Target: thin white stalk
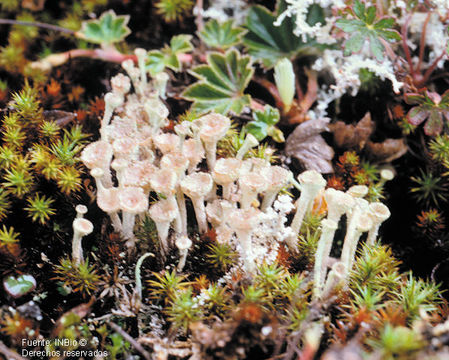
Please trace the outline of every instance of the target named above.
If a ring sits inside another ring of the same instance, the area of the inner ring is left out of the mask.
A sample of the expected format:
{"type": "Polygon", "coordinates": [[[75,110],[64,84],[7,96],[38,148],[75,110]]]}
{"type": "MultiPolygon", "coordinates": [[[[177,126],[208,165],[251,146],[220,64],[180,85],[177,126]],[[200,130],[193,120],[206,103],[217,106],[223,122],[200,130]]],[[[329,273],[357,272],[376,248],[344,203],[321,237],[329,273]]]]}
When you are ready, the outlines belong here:
{"type": "Polygon", "coordinates": [[[382,223],[377,223],[379,224],[375,224],[371,230],[369,231],[368,236],[366,241],[367,245],[372,246],[373,246],[377,238],[379,229],[381,224],[382,223]]]}
{"type": "Polygon", "coordinates": [[[222,187],[223,195],[223,199],[228,200],[230,200],[232,194],[232,190],[233,188],[234,182],[228,182],[230,183],[223,184],[222,187]]]}
{"type": "Polygon", "coordinates": [[[136,215],[137,214],[124,211],[122,212],[123,222],[122,234],[125,239],[130,239],[134,237],[133,231],[135,223],[135,219],[136,215]]]}
{"type": "Polygon", "coordinates": [[[241,206],[242,209],[246,209],[250,208],[252,203],[257,199],[258,192],[250,190],[248,187],[242,187],[242,193],[240,202],[241,206]]]}
{"type": "Polygon", "coordinates": [[[173,195],[172,195],[168,197],[168,201],[173,204],[173,205],[176,210],[176,215],[174,223],[174,229],[177,234],[181,234],[183,231],[183,221],[178,204],[178,203],[175,196],[173,195]]]}
{"type": "Polygon", "coordinates": [[[110,168],[110,163],[105,163],[101,169],[102,169],[104,173],[101,179],[102,183],[103,183],[105,188],[109,188],[113,186],[112,180],[112,176],[110,168]]]}
{"type": "Polygon", "coordinates": [[[180,250],[180,258],[178,264],[177,269],[180,273],[182,271],[185,265],[188,252],[188,249],[182,249],[184,250],[180,250]]]}
{"type": "Polygon", "coordinates": [[[200,198],[191,198],[193,205],[200,234],[201,233],[203,233],[207,231],[207,225],[206,212],[204,202],[204,198],[202,197],[198,197],[200,198]]]}
{"type": "MultiPolygon", "coordinates": [[[[357,248],[358,243],[361,235],[369,230],[372,226],[372,222],[368,214],[364,213],[361,214],[356,214],[356,223],[351,233],[347,233],[348,238],[347,240],[345,236],[344,245],[345,254],[344,255],[342,251],[342,257],[341,260],[346,267],[346,280],[348,277],[353,265],[357,248]]],[[[364,211],[361,208],[360,211],[364,211]]]]}
{"type": "Polygon", "coordinates": [[[354,241],[358,241],[358,238],[356,238],[357,233],[356,228],[359,216],[361,215],[361,211],[360,207],[356,206],[357,207],[353,208],[351,216],[348,218],[349,222],[347,227],[347,231],[345,236],[342,250],[341,255],[341,260],[344,265],[348,267],[350,262],[351,250],[353,246],[354,241]]]}
{"type": "Polygon", "coordinates": [[[322,223],[322,232],[318,243],[317,248],[315,255],[314,274],[314,296],[319,297],[322,291],[324,283],[326,272],[327,264],[331,249],[335,231],[337,228],[337,224],[335,221],[327,219],[323,219],[321,225],[322,223]]]}
{"type": "Polygon", "coordinates": [[[247,273],[254,273],[256,269],[255,264],[252,258],[252,250],[251,235],[251,231],[247,230],[235,230],[236,233],[238,238],[239,243],[242,249],[242,256],[244,264],[244,267],[247,273]]]}
{"type": "Polygon", "coordinates": [[[209,171],[211,171],[212,172],[215,166],[216,160],[216,147],[217,143],[216,141],[214,142],[205,142],[204,145],[205,150],[206,154],[206,159],[209,171]]]}
{"type": "Polygon", "coordinates": [[[170,222],[168,221],[165,221],[161,222],[155,222],[160,242],[162,253],[164,256],[168,254],[169,248],[168,239],[168,235],[170,226],[170,222]]]}
{"type": "Polygon", "coordinates": [[[79,265],[83,260],[82,239],[82,237],[78,231],[75,231],[72,241],[72,259],[76,265],[79,265]]]}
{"type": "Polygon", "coordinates": [[[292,231],[293,231],[295,235],[298,235],[304,218],[306,213],[312,202],[314,198],[314,196],[309,193],[305,191],[303,191],[300,196],[300,197],[296,202],[296,212],[291,224],[292,231]]]}
{"type": "Polygon", "coordinates": [[[178,186],[177,190],[177,194],[176,198],[179,212],[181,220],[181,229],[180,233],[184,235],[188,234],[187,233],[187,212],[186,208],[185,197],[180,186],[178,186]]]}
{"type": "Polygon", "coordinates": [[[240,148],[237,153],[236,158],[242,160],[246,153],[252,148],[258,145],[259,143],[257,139],[252,135],[248,133],[244,141],[244,142],[240,148]]]}
{"type": "Polygon", "coordinates": [[[89,220],[82,218],[75,218],[72,224],[73,229],[74,233],[72,240],[72,258],[75,264],[79,264],[83,259],[82,240],[83,236],[90,234],[93,230],[93,224],[89,220]]]}
{"type": "Polygon", "coordinates": [[[265,194],[262,202],[261,209],[263,211],[265,211],[272,206],[280,190],[281,189],[275,188],[277,189],[268,190],[265,194]]]}
{"type": "Polygon", "coordinates": [[[123,227],[122,222],[118,214],[118,212],[110,212],[112,213],[108,213],[108,214],[110,218],[115,232],[120,233],[122,232],[123,227]]]}
{"type": "Polygon", "coordinates": [[[356,231],[355,236],[354,234],[353,240],[350,247],[349,256],[347,260],[347,275],[349,275],[349,273],[352,269],[354,261],[358,243],[362,233],[361,231],[356,231]]]}
{"type": "Polygon", "coordinates": [[[347,219],[347,229],[343,245],[341,256],[341,260],[344,264],[348,265],[350,261],[351,247],[353,246],[354,238],[355,238],[360,216],[362,215],[363,211],[367,210],[368,206],[368,202],[365,200],[360,198],[356,198],[356,203],[347,219]]]}
{"type": "Polygon", "coordinates": [[[145,61],[147,54],[147,53],[144,49],[138,48],[134,50],[138,61],[138,67],[140,71],[140,83],[139,90],[140,94],[144,94],[145,90],[147,86],[147,79],[145,61]]]}
{"type": "Polygon", "coordinates": [[[178,249],[180,254],[180,258],[178,264],[177,271],[182,271],[185,265],[188,252],[192,245],[192,241],[185,235],[182,235],[177,238],[175,243],[178,249]]]}
{"type": "Polygon", "coordinates": [[[345,274],[346,266],[341,262],[336,262],[332,267],[331,271],[330,271],[323,289],[321,293],[321,298],[324,299],[328,298],[338,287],[344,283],[345,274]]]}

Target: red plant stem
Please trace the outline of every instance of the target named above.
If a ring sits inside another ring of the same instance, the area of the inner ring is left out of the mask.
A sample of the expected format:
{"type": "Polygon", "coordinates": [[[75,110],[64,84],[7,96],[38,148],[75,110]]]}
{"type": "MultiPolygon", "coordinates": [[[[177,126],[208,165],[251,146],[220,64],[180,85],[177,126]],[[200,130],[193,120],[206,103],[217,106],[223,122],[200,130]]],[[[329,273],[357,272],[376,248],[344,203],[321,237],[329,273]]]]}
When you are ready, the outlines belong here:
{"type": "Polygon", "coordinates": [[[97,49],[76,49],[65,52],[52,54],[38,61],[32,63],[32,66],[36,68],[49,69],[53,67],[59,66],[65,63],[69,60],[75,58],[81,57],[85,57],[94,59],[98,59],[111,62],[121,63],[125,60],[130,59],[137,63],[137,59],[135,55],[131,55],[123,54],[117,51],[106,50],[99,48],[97,49]]]}
{"type": "MultiPolygon", "coordinates": [[[[183,63],[192,63],[193,58],[191,54],[183,53],[179,53],[181,54],[177,54],[178,60],[183,63]]],[[[206,59],[205,57],[204,57],[200,57],[200,59],[204,60],[205,63],[206,59]]]]}
{"type": "Polygon", "coordinates": [[[410,73],[413,79],[415,79],[415,71],[413,66],[413,62],[411,56],[409,47],[408,47],[406,39],[407,39],[408,25],[411,19],[411,18],[410,14],[405,21],[402,27],[401,31],[403,48],[405,53],[406,59],[409,65],[410,71],[410,73]]]}
{"type": "Polygon", "coordinates": [[[429,78],[431,74],[435,69],[438,64],[439,61],[445,56],[446,52],[445,49],[440,55],[440,56],[433,61],[431,66],[425,72],[421,81],[422,84],[426,82],[429,78]]]}
{"type": "Polygon", "coordinates": [[[304,112],[307,112],[312,106],[313,105],[317,98],[318,86],[316,73],[314,71],[306,69],[305,67],[305,72],[307,76],[308,80],[307,85],[307,93],[303,97],[299,103],[301,108],[304,112]]]}
{"type": "Polygon", "coordinates": [[[299,101],[303,100],[304,96],[304,94],[301,87],[298,76],[299,72],[298,66],[295,62],[294,64],[295,80],[295,84],[297,95],[299,101]]]}
{"type": "Polygon", "coordinates": [[[268,79],[255,77],[253,80],[267,90],[271,95],[275,101],[275,105],[278,109],[282,109],[283,108],[283,104],[281,99],[277,88],[275,84],[271,83],[268,79]]]}
{"type": "MultiPolygon", "coordinates": [[[[99,48],[97,49],[76,49],[65,52],[52,54],[40,60],[33,63],[33,66],[38,68],[40,67],[45,68],[49,66],[54,67],[59,66],[65,63],[70,59],[81,57],[83,57],[111,62],[120,63],[130,58],[135,63],[137,63],[137,59],[136,55],[130,54],[123,54],[113,49],[105,49],[99,48]]],[[[193,59],[191,54],[177,54],[179,61],[183,63],[191,63],[193,59]]],[[[206,61],[205,57],[200,59],[206,61]]]]}
{"type": "Polygon", "coordinates": [[[254,99],[251,99],[250,106],[251,109],[254,110],[259,110],[263,111],[264,110],[264,106],[259,102],[254,99]]]}
{"type": "Polygon", "coordinates": [[[428,23],[432,14],[430,11],[427,15],[422,28],[423,29],[421,35],[420,42],[419,57],[419,61],[417,66],[418,72],[420,68],[421,69],[423,58],[424,57],[425,43],[426,31],[428,23]]]}
{"type": "Polygon", "coordinates": [[[394,62],[397,58],[397,57],[391,47],[390,43],[384,39],[383,38],[379,38],[379,39],[384,46],[386,54],[387,54],[390,59],[394,62]]]}
{"type": "Polygon", "coordinates": [[[377,15],[378,17],[382,17],[384,14],[383,2],[380,0],[376,0],[376,5],[377,15]]]}
{"type": "Polygon", "coordinates": [[[120,63],[125,60],[130,59],[137,63],[137,57],[134,55],[123,54],[119,52],[113,51],[106,51],[102,49],[85,50],[83,49],[74,49],[76,50],[71,50],[67,52],[68,58],[83,57],[89,57],[95,59],[100,59],[106,61],[120,63]]]}

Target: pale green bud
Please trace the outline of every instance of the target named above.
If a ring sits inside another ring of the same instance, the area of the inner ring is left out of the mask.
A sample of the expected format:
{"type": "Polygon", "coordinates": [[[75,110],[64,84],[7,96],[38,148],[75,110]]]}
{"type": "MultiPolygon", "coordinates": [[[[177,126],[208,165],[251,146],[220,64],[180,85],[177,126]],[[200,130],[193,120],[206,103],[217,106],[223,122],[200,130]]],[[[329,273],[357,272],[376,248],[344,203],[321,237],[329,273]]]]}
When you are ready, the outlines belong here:
{"type": "Polygon", "coordinates": [[[274,69],[274,76],[275,82],[285,109],[285,112],[289,110],[293,100],[295,92],[295,74],[293,70],[293,66],[290,60],[286,58],[282,58],[276,65],[274,69]]]}

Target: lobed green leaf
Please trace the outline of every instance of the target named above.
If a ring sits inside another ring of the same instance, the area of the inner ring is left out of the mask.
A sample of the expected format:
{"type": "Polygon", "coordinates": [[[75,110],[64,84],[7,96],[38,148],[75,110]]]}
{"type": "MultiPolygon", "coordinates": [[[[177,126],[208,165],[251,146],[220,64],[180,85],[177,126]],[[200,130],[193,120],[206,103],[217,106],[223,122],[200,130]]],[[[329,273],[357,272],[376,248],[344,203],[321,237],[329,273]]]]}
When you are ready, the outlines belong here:
{"type": "Polygon", "coordinates": [[[129,15],[123,15],[117,16],[113,10],[109,10],[101,15],[100,18],[83,22],[81,30],[77,34],[81,37],[90,42],[100,44],[110,44],[122,41],[131,31],[127,25],[129,21],[129,15]]]}
{"type": "Polygon", "coordinates": [[[232,19],[223,23],[219,23],[217,20],[213,19],[206,23],[204,28],[199,34],[199,36],[206,45],[211,48],[221,49],[225,50],[232,46],[237,45],[241,40],[242,35],[246,33],[246,30],[240,27],[234,27],[232,19]]]}
{"type": "Polygon", "coordinates": [[[237,50],[228,50],[225,54],[214,52],[207,55],[207,64],[198,66],[190,72],[201,81],[191,85],[183,92],[182,96],[187,99],[194,102],[192,110],[200,113],[204,113],[208,111],[213,111],[224,114],[232,111],[238,114],[243,110],[244,106],[249,105],[251,99],[249,95],[244,95],[244,91],[248,84],[253,74],[254,70],[249,56],[241,56],[237,50]]]}

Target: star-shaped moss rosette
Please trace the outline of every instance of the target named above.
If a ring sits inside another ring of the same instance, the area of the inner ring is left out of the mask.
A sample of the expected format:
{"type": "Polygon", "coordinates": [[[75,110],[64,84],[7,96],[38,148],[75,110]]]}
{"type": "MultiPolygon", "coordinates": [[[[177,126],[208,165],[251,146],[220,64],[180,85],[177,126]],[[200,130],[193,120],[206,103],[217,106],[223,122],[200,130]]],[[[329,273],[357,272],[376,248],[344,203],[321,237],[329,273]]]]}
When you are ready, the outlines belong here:
{"type": "Polygon", "coordinates": [[[76,33],[77,36],[92,43],[101,44],[106,44],[108,45],[122,41],[127,36],[132,32],[127,25],[130,19],[129,15],[116,15],[113,10],[109,10],[101,15],[100,18],[83,22],[81,30],[76,33]]]}
{"type": "Polygon", "coordinates": [[[198,66],[191,71],[191,74],[201,80],[191,85],[183,92],[182,96],[189,101],[193,101],[192,110],[200,114],[212,111],[225,115],[231,111],[237,114],[241,113],[244,107],[250,105],[251,97],[244,92],[254,72],[252,65],[250,56],[242,56],[236,49],[228,50],[225,54],[214,52],[207,54],[207,64],[198,66]]]}
{"type": "Polygon", "coordinates": [[[424,128],[425,135],[434,136],[440,134],[443,129],[444,122],[443,119],[449,120],[449,89],[440,96],[438,93],[426,90],[423,94],[413,93],[405,94],[405,99],[408,104],[417,105],[410,109],[407,115],[407,119],[410,124],[417,126],[426,121],[424,128]]]}

